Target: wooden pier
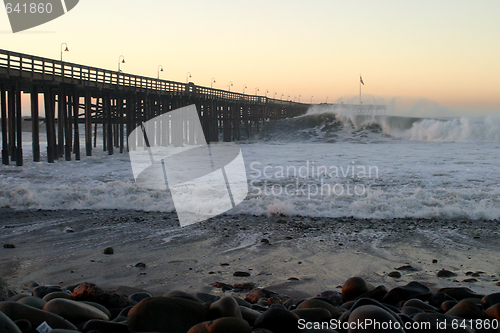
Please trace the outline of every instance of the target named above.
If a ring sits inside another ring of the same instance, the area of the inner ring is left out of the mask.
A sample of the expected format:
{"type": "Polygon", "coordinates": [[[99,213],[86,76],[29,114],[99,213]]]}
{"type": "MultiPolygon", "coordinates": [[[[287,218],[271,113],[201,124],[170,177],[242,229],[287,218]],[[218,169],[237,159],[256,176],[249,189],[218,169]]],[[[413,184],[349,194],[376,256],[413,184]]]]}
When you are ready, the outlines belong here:
{"type": "MultiPolygon", "coordinates": [[[[33,161],[39,162],[41,158],[40,145],[40,114],[39,95],[43,94],[43,103],[47,149],[47,161],[52,164],[56,159],[79,160],[81,155],[79,124],[84,123],[85,146],[82,148],[87,156],[91,156],[98,140],[102,140],[103,149],[111,155],[116,150],[122,153],[136,147],[129,147],[127,137],[138,126],[164,113],[192,104],[196,105],[207,143],[221,140],[227,142],[243,139],[258,131],[266,122],[303,115],[307,110],[310,104],[292,102],[198,86],[192,83],[182,83],[128,74],[8,51],[0,49],[0,98],[2,141],[2,164],[13,162],[19,166],[23,166],[22,131],[23,123],[21,99],[22,93],[31,94],[31,124],[33,161]],[[98,125],[102,130],[102,137],[97,136],[98,125]]],[[[177,125],[156,124],[155,129],[156,141],[165,146],[172,144],[168,131],[178,130],[177,125]]]]}

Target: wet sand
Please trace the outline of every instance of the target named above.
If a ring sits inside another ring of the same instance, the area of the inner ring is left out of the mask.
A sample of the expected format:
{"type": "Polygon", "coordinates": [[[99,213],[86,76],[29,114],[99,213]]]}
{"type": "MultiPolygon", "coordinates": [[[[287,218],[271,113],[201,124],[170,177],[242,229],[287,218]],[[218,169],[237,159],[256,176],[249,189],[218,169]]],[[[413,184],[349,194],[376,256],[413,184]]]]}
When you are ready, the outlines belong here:
{"type": "Polygon", "coordinates": [[[500,291],[496,283],[500,275],[498,221],[459,221],[408,219],[384,220],[369,220],[271,216],[223,215],[205,222],[180,228],[175,214],[118,210],[40,211],[18,211],[10,209],[0,209],[0,276],[17,292],[22,291],[21,283],[32,280],[42,284],[57,284],[64,286],[90,281],[106,288],[129,286],[145,289],[157,295],[176,289],[192,292],[223,293],[211,285],[217,281],[232,284],[246,282],[294,297],[310,296],[327,289],[337,290],[348,277],[359,276],[376,285],[383,284],[389,288],[418,280],[433,289],[451,286],[464,286],[484,294],[500,291]],[[398,270],[403,275],[400,279],[389,278],[388,273],[409,264],[414,270],[398,270]],[[435,275],[442,268],[458,274],[452,278],[439,278],[435,275]],[[462,281],[469,278],[466,272],[481,272],[474,283],[462,281]],[[235,271],[250,272],[250,277],[233,277],[235,271]],[[112,247],[115,253],[107,256],[102,252],[105,247],[112,247]],[[3,248],[1,244],[15,244],[15,249],[3,248]],[[135,267],[137,263],[146,263],[146,268],[135,267]]]}

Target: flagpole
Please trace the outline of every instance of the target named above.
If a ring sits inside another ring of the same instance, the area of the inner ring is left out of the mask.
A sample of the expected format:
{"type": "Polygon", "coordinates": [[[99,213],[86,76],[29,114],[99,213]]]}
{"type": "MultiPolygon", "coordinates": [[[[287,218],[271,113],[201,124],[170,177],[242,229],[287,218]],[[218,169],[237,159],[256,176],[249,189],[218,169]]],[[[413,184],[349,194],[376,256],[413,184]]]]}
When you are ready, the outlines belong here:
{"type": "Polygon", "coordinates": [[[360,90],[360,98],[359,96],[360,106],[362,104],[361,95],[361,77],[362,77],[360,72],[360,80],[359,84],[360,90]]]}

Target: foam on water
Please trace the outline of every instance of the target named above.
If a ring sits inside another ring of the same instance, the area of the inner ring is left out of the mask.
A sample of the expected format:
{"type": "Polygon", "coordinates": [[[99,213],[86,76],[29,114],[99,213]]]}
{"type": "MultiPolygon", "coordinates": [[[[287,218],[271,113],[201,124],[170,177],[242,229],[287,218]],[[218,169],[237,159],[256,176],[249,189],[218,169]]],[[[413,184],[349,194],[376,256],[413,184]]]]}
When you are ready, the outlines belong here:
{"type": "MultiPolygon", "coordinates": [[[[431,119],[360,115],[349,110],[324,108],[313,108],[304,116],[267,124],[258,136],[239,143],[242,150],[249,181],[249,194],[245,201],[227,214],[324,216],[331,217],[353,216],[361,218],[387,218],[406,217],[484,219],[500,219],[500,168],[498,160],[500,148],[500,118],[431,119]],[[374,174],[357,174],[360,169],[370,167],[376,168],[374,174]],[[356,167],[356,173],[344,172],[356,167]],[[358,194],[351,192],[357,188],[358,194]]],[[[94,149],[92,157],[83,156],[81,161],[66,162],[63,158],[53,164],[31,162],[31,133],[23,133],[26,166],[0,166],[0,207],[10,207],[18,209],[126,209],[169,212],[175,211],[172,199],[167,189],[146,189],[136,186],[127,153],[109,156],[100,149],[94,149]]],[[[195,201],[190,203],[194,211],[204,207],[211,207],[210,197],[205,202],[195,201]]],[[[42,142],[42,161],[46,161],[44,141],[42,142]]]]}

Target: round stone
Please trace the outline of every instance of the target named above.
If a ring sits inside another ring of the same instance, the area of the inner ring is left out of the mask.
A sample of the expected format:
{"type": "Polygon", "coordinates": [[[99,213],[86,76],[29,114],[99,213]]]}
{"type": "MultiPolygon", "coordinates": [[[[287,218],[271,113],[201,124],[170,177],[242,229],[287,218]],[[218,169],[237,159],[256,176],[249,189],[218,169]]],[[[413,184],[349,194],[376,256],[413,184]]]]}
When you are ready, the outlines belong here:
{"type": "Polygon", "coordinates": [[[92,319],[109,320],[108,315],[103,312],[95,307],[84,303],[62,298],[58,298],[50,301],[44,306],[43,310],[52,313],[56,314],[62,317],[75,324],[82,323],[92,319]]]}
{"type": "Polygon", "coordinates": [[[193,326],[204,321],[208,320],[208,309],[201,303],[181,298],[165,297],[153,297],[144,299],[136,305],[129,311],[127,319],[127,325],[130,332],[187,332],[193,326]]]}
{"type": "Polygon", "coordinates": [[[188,333],[251,333],[252,330],[249,324],[244,320],[239,318],[231,317],[225,317],[227,318],[222,318],[211,321],[203,322],[196,325],[189,329],[188,333]]]}
{"type": "Polygon", "coordinates": [[[374,288],[363,279],[359,277],[351,277],[345,281],[342,290],[342,294],[345,301],[351,301],[373,289],[374,288]]]}

